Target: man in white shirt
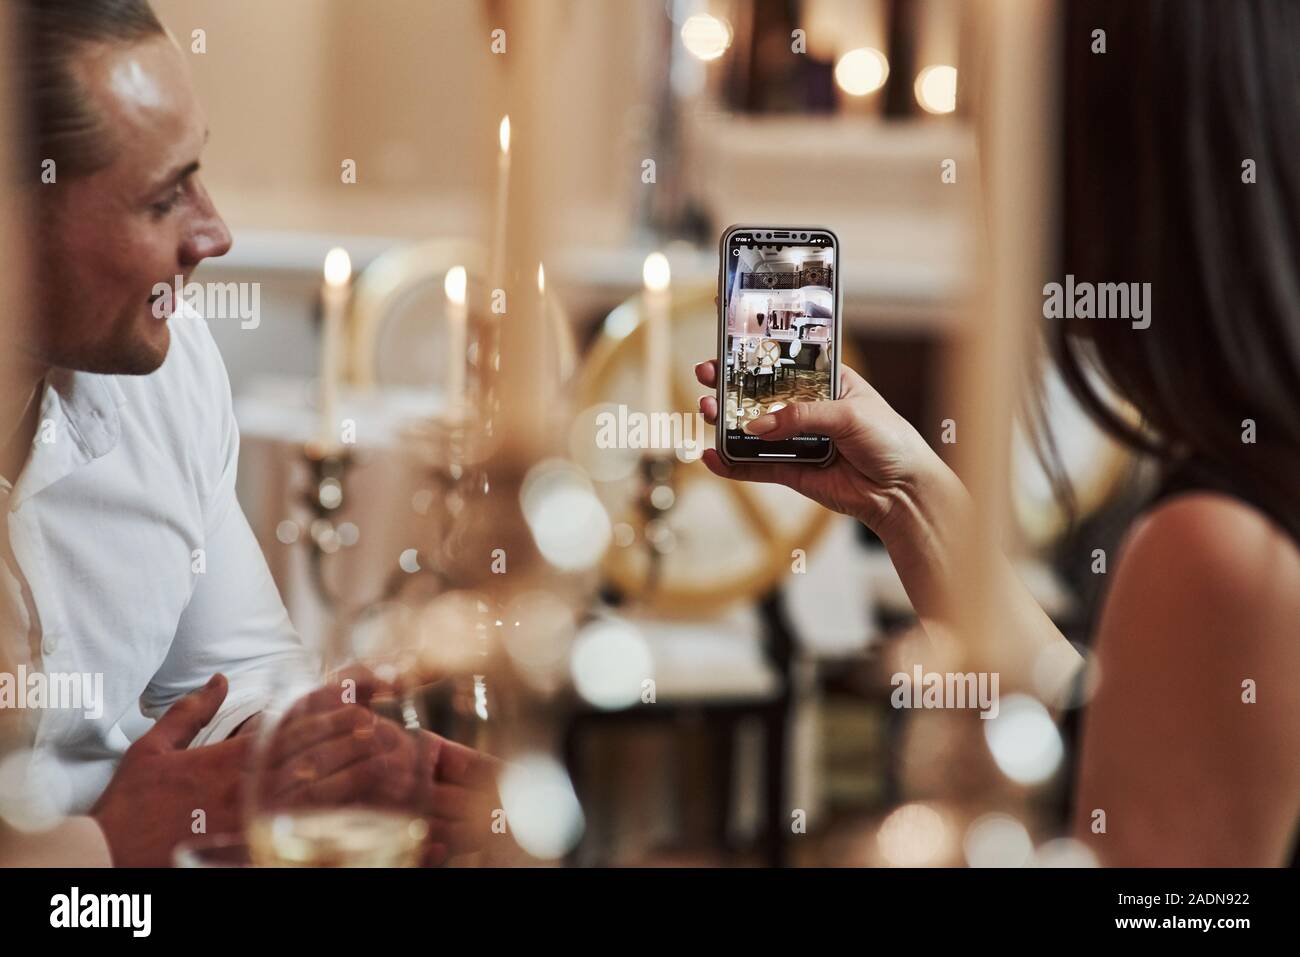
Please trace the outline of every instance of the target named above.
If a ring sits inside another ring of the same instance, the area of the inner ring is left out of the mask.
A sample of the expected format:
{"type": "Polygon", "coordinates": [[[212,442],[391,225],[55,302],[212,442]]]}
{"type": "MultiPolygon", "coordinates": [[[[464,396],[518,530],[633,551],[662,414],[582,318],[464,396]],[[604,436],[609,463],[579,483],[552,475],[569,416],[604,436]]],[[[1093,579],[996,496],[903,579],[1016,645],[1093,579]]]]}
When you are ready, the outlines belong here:
{"type": "MultiPolygon", "coordinates": [[[[234,492],[239,441],[224,364],[204,320],[180,314],[156,319],[154,288],[229,250],[232,238],[197,176],[207,128],[183,55],[142,0],[27,0],[24,64],[35,115],[27,182],[52,167],[55,179],[29,188],[38,238],[34,327],[20,343],[5,342],[0,391],[0,573],[20,667],[48,673],[102,676],[102,700],[92,709],[43,711],[34,749],[47,798],[66,814],[93,816],[115,864],[165,863],[172,845],[189,834],[190,812],[203,806],[211,832],[238,828],[235,781],[249,745],[239,731],[265,704],[271,676],[306,666],[305,656],[234,492]],[[131,747],[141,714],[167,717],[131,747]]],[[[484,765],[475,753],[431,737],[445,785],[473,789],[484,782],[484,765]]]]}

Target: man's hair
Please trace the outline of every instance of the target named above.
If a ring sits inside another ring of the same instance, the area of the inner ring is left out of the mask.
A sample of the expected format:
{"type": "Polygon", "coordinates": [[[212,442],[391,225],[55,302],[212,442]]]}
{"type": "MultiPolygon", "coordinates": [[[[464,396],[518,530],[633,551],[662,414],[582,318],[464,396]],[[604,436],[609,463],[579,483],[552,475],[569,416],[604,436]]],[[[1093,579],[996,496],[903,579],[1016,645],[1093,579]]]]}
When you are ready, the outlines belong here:
{"type": "Polygon", "coordinates": [[[26,148],[19,156],[27,165],[20,173],[20,182],[32,182],[39,178],[44,160],[55,160],[58,176],[72,178],[91,174],[111,164],[115,144],[76,78],[71,65],[80,51],[97,44],[137,42],[167,33],[146,0],[16,0],[18,41],[15,51],[19,72],[19,88],[26,115],[26,148]]]}

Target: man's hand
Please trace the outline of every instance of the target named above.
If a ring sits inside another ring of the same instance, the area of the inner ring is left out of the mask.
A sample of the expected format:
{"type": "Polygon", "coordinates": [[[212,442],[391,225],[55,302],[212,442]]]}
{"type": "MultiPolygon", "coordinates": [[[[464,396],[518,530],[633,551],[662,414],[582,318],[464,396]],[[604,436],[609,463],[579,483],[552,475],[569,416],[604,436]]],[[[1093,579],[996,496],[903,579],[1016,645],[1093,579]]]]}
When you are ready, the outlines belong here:
{"type": "Polygon", "coordinates": [[[376,697],[391,693],[391,689],[361,672],[355,678],[355,703],[343,704],[334,682],[317,689],[293,707],[278,731],[268,753],[263,783],[272,801],[311,805],[356,803],[413,812],[424,817],[429,828],[424,857],[426,865],[439,865],[454,856],[481,849],[491,833],[492,811],[501,805],[496,786],[500,761],[425,730],[413,732],[371,710],[376,697]]]}
{"type": "Polygon", "coordinates": [[[199,731],[212,720],[227,695],[228,683],[219,673],[200,689],[177,701],[150,730],[127,750],[107,788],[90,812],[104,832],[114,866],[170,866],[173,847],[193,836],[194,811],[203,810],[207,834],[234,833],[240,831],[240,781],[254,738],[245,736],[188,751],[188,746],[199,731]]]}
{"type": "Polygon", "coordinates": [[[482,849],[491,833],[492,812],[501,806],[496,783],[502,762],[495,758],[425,730],[413,733],[370,710],[377,699],[391,698],[397,691],[362,665],[352,665],[294,705],[276,738],[269,764],[284,770],[275,781],[280,796],[313,802],[338,803],[354,800],[374,806],[410,809],[424,816],[429,826],[424,863],[438,866],[450,857],[482,849]],[[343,688],[350,689],[349,704],[344,704],[343,688]]]}
{"type": "Polygon", "coordinates": [[[276,732],[267,756],[263,784],[271,802],[314,804],[357,803],[414,812],[424,817],[429,827],[423,862],[434,866],[451,857],[481,849],[491,833],[492,811],[500,806],[496,785],[500,761],[425,730],[413,732],[371,710],[377,699],[390,697],[395,690],[359,666],[317,689],[294,705],[276,732]],[[342,694],[344,677],[351,680],[347,702],[342,694]]]}
{"type": "Polygon", "coordinates": [[[425,856],[428,863],[441,864],[445,858],[482,849],[491,833],[492,812],[501,806],[496,782],[501,766],[500,760],[424,730],[420,739],[428,752],[427,763],[432,769],[434,785],[428,796],[427,812],[430,828],[431,853],[425,856]],[[436,853],[445,848],[445,854],[436,853]]]}

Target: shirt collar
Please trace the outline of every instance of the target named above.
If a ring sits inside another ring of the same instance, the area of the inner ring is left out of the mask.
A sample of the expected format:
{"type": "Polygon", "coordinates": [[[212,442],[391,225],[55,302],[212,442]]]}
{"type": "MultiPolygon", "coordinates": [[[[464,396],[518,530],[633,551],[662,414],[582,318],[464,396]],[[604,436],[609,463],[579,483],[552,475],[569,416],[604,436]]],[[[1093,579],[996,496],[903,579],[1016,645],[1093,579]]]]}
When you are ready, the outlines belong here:
{"type": "Polygon", "coordinates": [[[121,428],[119,408],[127,399],[116,377],[55,368],[46,378],[37,430],[29,460],[13,489],[10,507],[16,509],[27,500],[79,468],[109,453],[118,444],[121,428]]]}

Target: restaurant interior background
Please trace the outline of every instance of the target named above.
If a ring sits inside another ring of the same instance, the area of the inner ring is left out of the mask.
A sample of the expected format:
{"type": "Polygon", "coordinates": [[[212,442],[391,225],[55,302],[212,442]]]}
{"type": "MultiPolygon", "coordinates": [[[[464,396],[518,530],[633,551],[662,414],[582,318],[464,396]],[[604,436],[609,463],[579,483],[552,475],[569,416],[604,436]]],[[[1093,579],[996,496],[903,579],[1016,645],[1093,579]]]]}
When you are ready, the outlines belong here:
{"type": "MultiPolygon", "coordinates": [[[[297,627],[310,642],[338,641],[383,660],[419,659],[448,734],[538,756],[518,790],[539,808],[519,837],[532,859],[584,864],[976,864],[1087,860],[1087,851],[1063,838],[1070,734],[1005,676],[1001,737],[958,715],[891,708],[891,676],[943,654],[920,634],[886,552],[864,528],[777,487],[725,484],[692,454],[601,448],[592,435],[596,413],[666,395],[673,412],[695,413],[694,363],[716,352],[717,237],[729,222],[827,225],[840,236],[845,361],[859,369],[969,480],[993,536],[1014,552],[1028,586],[1072,639],[1086,634],[1097,596],[1091,549],[1108,544],[1134,501],[1127,464],[1049,381],[1049,419],[1080,497],[1076,524],[1057,507],[1023,430],[1010,428],[1021,360],[1032,346],[1034,268],[1050,234],[1050,146],[1039,133],[1052,87],[1047,5],[947,0],[385,0],[363,4],[329,0],[153,0],[184,49],[204,39],[189,61],[212,129],[202,175],[236,240],[229,256],[202,265],[197,281],[260,283],[260,321],[209,320],[229,371],[242,435],[239,494],[297,627]],[[313,460],[303,449],[319,435],[323,401],[355,426],[345,460],[313,460]],[[492,549],[526,529],[540,558],[492,576],[492,549]],[[502,318],[480,307],[504,256],[517,304],[502,318]],[[497,400],[505,410],[483,450],[484,423],[456,417],[497,400]],[[332,249],[347,251],[351,277],[322,282],[332,249]],[[474,483],[506,474],[513,500],[474,483]]],[[[996,634],[996,611],[972,603],[972,627],[996,634]]]]}

